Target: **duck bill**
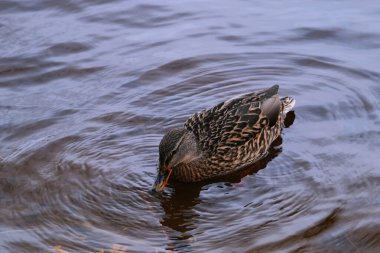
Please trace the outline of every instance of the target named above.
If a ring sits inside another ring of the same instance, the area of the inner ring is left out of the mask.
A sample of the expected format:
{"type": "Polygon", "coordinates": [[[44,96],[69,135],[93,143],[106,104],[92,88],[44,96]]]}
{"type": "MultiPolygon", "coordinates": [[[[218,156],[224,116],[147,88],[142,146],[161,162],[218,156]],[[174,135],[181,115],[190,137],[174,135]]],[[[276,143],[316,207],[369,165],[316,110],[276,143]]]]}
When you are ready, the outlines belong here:
{"type": "Polygon", "coordinates": [[[163,172],[159,172],[158,174],[155,182],[153,188],[156,192],[160,192],[164,189],[167,184],[169,179],[172,172],[172,170],[170,169],[168,169],[163,172]]]}

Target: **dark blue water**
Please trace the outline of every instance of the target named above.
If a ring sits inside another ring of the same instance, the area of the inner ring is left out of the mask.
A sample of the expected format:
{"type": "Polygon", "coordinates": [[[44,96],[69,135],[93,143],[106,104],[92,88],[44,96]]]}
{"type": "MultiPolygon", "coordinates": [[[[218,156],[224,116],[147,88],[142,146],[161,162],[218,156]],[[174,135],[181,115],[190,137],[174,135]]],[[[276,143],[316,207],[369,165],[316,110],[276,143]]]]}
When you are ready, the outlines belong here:
{"type": "Polygon", "coordinates": [[[376,1],[200,1],[105,1],[101,0],[59,1],[49,0],[29,1],[1,0],[0,8],[0,252],[193,252],[380,252],[380,163],[380,4],[376,1]],[[179,126],[193,113],[240,94],[273,85],[280,84],[280,95],[296,97],[296,111],[287,118],[287,129],[265,159],[247,170],[219,181],[196,184],[183,184],[172,182],[162,195],[153,195],[149,192],[155,176],[159,141],[168,129],[179,126]]]}

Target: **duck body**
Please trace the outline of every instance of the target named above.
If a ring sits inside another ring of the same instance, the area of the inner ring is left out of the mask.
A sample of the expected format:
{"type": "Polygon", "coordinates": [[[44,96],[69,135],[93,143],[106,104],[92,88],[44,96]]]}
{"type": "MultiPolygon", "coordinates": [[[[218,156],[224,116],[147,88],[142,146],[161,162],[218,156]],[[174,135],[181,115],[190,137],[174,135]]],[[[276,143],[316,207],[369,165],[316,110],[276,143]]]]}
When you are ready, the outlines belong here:
{"type": "Polygon", "coordinates": [[[279,98],[278,93],[279,85],[274,85],[272,87],[247,94],[226,101],[206,110],[193,114],[185,123],[183,127],[175,129],[164,136],[160,144],[160,161],[158,174],[169,168],[169,175],[176,180],[184,182],[196,182],[231,173],[255,162],[266,155],[267,151],[271,144],[281,133],[283,126],[283,121],[286,113],[294,107],[295,101],[292,97],[279,98]]]}

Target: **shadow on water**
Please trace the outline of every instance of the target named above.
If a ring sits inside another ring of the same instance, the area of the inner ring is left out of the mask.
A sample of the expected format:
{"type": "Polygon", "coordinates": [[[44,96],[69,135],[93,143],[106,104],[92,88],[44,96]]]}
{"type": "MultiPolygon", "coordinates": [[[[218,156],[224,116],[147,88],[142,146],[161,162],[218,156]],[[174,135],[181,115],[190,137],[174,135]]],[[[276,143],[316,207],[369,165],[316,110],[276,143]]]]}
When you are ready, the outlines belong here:
{"type": "MultiPolygon", "coordinates": [[[[167,247],[167,250],[178,250],[178,249],[191,247],[191,243],[194,239],[192,232],[195,226],[193,221],[198,215],[194,208],[195,207],[202,202],[200,195],[201,191],[207,189],[207,186],[216,183],[223,183],[227,185],[238,183],[245,177],[256,173],[266,168],[269,162],[276,158],[282,151],[282,139],[281,134],[271,145],[266,156],[255,163],[229,175],[197,183],[186,183],[171,181],[168,186],[171,192],[154,193],[159,200],[162,207],[165,213],[164,216],[160,222],[163,226],[169,228],[169,239],[167,247]]],[[[295,112],[291,110],[286,116],[284,122],[284,128],[288,128],[294,123],[295,117],[295,112]]]]}

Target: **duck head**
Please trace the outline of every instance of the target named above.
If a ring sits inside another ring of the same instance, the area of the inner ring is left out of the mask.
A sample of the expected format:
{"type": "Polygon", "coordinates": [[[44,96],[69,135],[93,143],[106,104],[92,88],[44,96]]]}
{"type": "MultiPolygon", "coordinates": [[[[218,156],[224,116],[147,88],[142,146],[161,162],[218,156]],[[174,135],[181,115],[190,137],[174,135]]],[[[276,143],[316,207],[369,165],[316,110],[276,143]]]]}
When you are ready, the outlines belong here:
{"type": "Polygon", "coordinates": [[[155,182],[153,186],[153,190],[159,192],[163,190],[167,184],[172,173],[176,168],[179,164],[189,162],[198,157],[199,155],[198,147],[196,138],[193,133],[184,128],[177,128],[171,130],[163,136],[159,146],[159,161],[157,171],[157,176],[155,182]]]}

